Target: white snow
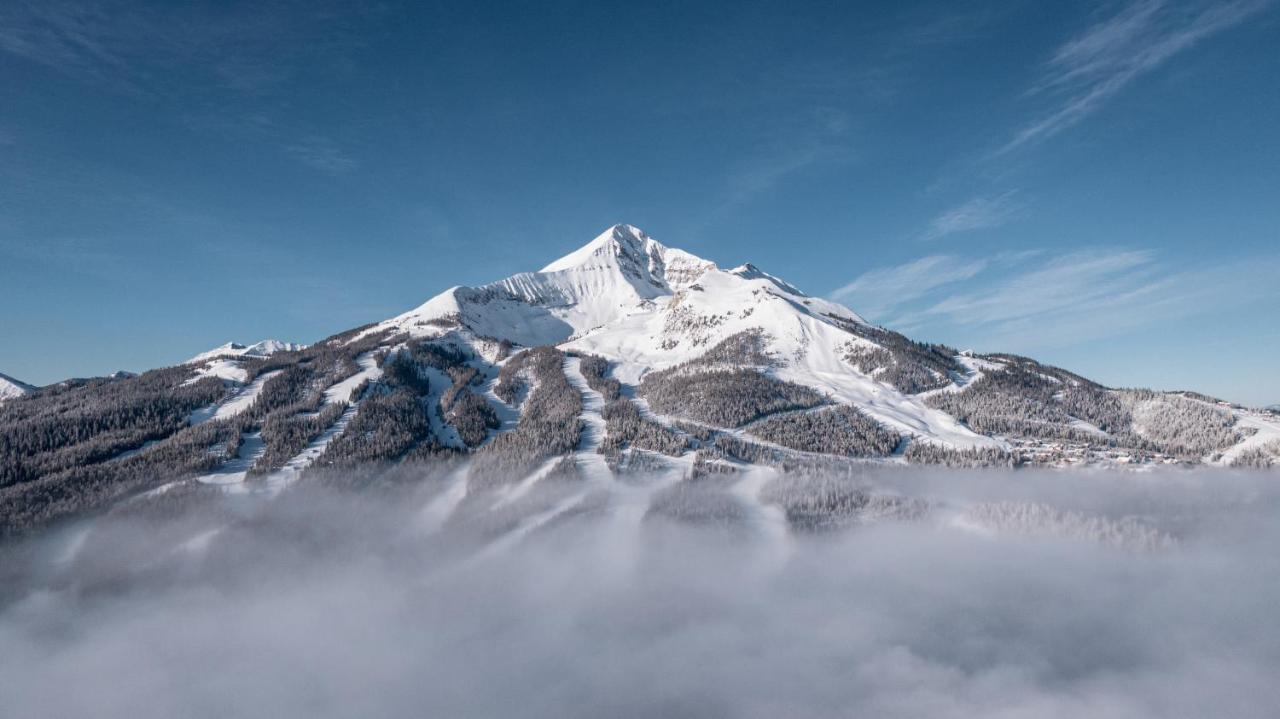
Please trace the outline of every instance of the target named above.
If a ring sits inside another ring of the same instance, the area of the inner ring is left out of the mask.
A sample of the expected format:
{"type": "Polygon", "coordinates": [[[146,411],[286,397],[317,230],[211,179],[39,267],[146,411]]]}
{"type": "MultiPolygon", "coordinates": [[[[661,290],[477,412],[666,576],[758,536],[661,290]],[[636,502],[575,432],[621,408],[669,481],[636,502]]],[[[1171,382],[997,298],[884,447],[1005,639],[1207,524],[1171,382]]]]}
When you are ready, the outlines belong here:
{"type": "Polygon", "coordinates": [[[421,368],[427,377],[429,389],[425,404],[431,409],[427,412],[430,427],[433,434],[442,445],[460,449],[466,447],[454,426],[447,424],[442,420],[440,411],[442,395],[453,385],[453,380],[449,375],[437,368],[421,368]]]}
{"type": "Polygon", "coordinates": [[[1247,429],[1254,429],[1254,433],[1224,452],[1216,464],[1229,465],[1244,452],[1274,442],[1280,441],[1280,417],[1267,413],[1237,408],[1234,412],[1239,427],[1247,429]]]}
{"type": "MultiPolygon", "coordinates": [[[[589,386],[580,368],[581,359],[576,357],[566,357],[563,367],[567,381],[583,396],[583,408],[579,415],[583,428],[578,444],[572,456],[579,472],[589,482],[603,487],[612,484],[612,474],[603,456],[597,451],[606,433],[605,422],[601,414],[604,404],[603,397],[589,386]]],[[[526,495],[537,483],[551,473],[560,462],[562,457],[552,457],[544,462],[531,473],[507,489],[500,490],[499,495],[494,507],[500,507],[515,501],[526,495]]]]}
{"type": "Polygon", "coordinates": [[[29,393],[35,389],[34,387],[4,374],[0,374],[0,402],[22,396],[29,393]]]}
{"type": "MultiPolygon", "coordinates": [[[[369,328],[368,333],[391,329],[421,338],[442,336],[457,321],[473,336],[501,337],[526,346],[549,344],[602,356],[614,363],[613,375],[623,383],[636,384],[645,373],[694,359],[725,338],[745,330],[764,329],[777,360],[776,377],[814,387],[837,401],[854,404],[892,429],[954,447],[1001,446],[1000,442],[974,433],[948,415],[925,405],[923,396],[909,397],[848,365],[843,351],[851,342],[869,343],[844,328],[853,323],[866,324],[858,314],[836,303],[806,295],[792,285],[749,264],[726,271],[690,253],[662,245],[631,225],[617,225],[538,272],[522,273],[481,287],[453,287],[411,311],[369,328]]],[[[995,364],[975,358],[964,359],[970,376],[958,379],[957,387],[971,382],[995,364]]]]}
{"type": "Polygon", "coordinates": [[[977,358],[968,353],[963,353],[954,357],[957,363],[965,368],[965,374],[957,376],[952,372],[952,383],[940,388],[919,393],[915,397],[922,399],[937,394],[958,392],[968,387],[983,377],[986,372],[999,370],[1005,367],[1003,363],[977,358]]]}
{"type": "Polygon", "coordinates": [[[498,372],[494,371],[492,376],[487,379],[480,387],[480,393],[494,409],[498,416],[500,423],[499,427],[491,431],[485,441],[489,441],[499,434],[513,430],[518,424],[520,417],[519,410],[503,401],[496,393],[496,388],[499,377],[498,372]]]}
{"type": "Polygon", "coordinates": [[[196,477],[196,481],[204,484],[227,485],[243,483],[248,471],[265,452],[266,446],[259,433],[245,433],[236,456],[228,460],[220,467],[216,471],[196,477]]]}
{"type": "Polygon", "coordinates": [[[190,385],[206,377],[213,376],[229,382],[242,383],[247,379],[248,374],[239,361],[226,359],[216,359],[197,367],[192,377],[185,381],[183,385],[190,385]]]}
{"type": "Polygon", "coordinates": [[[350,396],[353,390],[365,381],[372,381],[382,377],[383,371],[377,364],[373,351],[363,353],[357,357],[357,364],[360,369],[353,375],[330,386],[324,393],[324,404],[332,404],[350,401],[350,396]]]}
{"type": "Polygon", "coordinates": [[[196,355],[180,364],[199,363],[223,357],[251,357],[258,358],[267,357],[277,352],[286,351],[296,351],[307,348],[305,344],[288,342],[272,339],[267,339],[248,345],[232,342],[227,343],[196,355]]]}
{"type": "Polygon", "coordinates": [[[236,416],[247,410],[254,404],[266,383],[273,377],[278,374],[281,370],[273,370],[259,375],[252,383],[240,389],[229,398],[219,403],[195,410],[188,418],[189,425],[194,426],[212,420],[220,420],[236,416]]]}
{"type": "Polygon", "coordinates": [[[1092,434],[1104,437],[1108,436],[1107,433],[1095,425],[1085,420],[1073,417],[1069,423],[1070,427],[1092,434]]]}
{"type": "Polygon", "coordinates": [[[303,471],[315,463],[324,453],[330,443],[343,433],[359,409],[358,403],[353,403],[328,427],[318,435],[296,455],[288,460],[282,467],[272,472],[265,477],[262,484],[268,493],[275,494],[295,482],[301,475],[303,471]]]}
{"type": "Polygon", "coordinates": [[[583,429],[577,446],[574,453],[574,458],[580,472],[587,481],[595,483],[608,484],[612,482],[612,475],[603,456],[598,450],[606,434],[606,423],[602,416],[604,400],[600,393],[590,388],[585,377],[581,371],[581,359],[577,357],[565,357],[564,369],[567,380],[582,396],[583,408],[579,416],[583,429]]]}

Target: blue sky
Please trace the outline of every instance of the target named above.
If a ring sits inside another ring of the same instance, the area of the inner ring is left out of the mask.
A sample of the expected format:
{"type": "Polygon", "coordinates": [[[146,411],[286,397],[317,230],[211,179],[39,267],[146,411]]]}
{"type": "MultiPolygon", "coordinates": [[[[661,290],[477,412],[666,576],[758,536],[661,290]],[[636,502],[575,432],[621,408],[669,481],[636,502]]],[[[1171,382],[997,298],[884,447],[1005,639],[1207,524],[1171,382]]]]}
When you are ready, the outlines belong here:
{"type": "Polygon", "coordinates": [[[748,261],[915,337],[981,350],[1022,352],[1112,384],[1198,389],[1247,403],[1280,402],[1280,15],[1275,2],[915,3],[398,3],[331,5],[323,2],[99,3],[9,0],[0,10],[0,371],[34,383],[172,363],[225,341],[310,340],[400,312],[451,285],[480,283],[541,266],[618,221],[728,266],[748,261]]]}

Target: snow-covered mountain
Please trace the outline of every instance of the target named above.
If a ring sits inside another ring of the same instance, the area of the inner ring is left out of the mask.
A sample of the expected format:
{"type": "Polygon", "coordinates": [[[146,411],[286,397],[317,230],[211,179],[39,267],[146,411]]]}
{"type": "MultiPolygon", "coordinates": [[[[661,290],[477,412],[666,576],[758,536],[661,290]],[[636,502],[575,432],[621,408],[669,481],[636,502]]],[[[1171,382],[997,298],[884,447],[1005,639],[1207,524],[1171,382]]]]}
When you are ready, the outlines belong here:
{"type": "Polygon", "coordinates": [[[34,390],[35,387],[0,373],[0,402],[27,394],[34,390]]]}
{"type": "MultiPolygon", "coordinates": [[[[597,501],[640,502],[616,477],[647,476],[649,507],[625,511],[685,513],[692,488],[739,486],[684,481],[738,474],[758,493],[772,471],[801,468],[848,472],[869,464],[1148,467],[1159,463],[1262,467],[1280,466],[1280,417],[1197,394],[1107,388],[1074,373],[1011,354],[977,354],[915,340],[869,323],[851,309],[813,296],[751,264],[729,268],[660,243],[633,226],[618,225],[542,268],[476,287],[452,287],[402,315],[341,333],[308,347],[275,341],[217,347],[181,365],[126,378],[74,381],[27,399],[22,412],[0,412],[0,431],[20,440],[7,445],[40,447],[34,454],[0,458],[0,530],[30,526],[142,493],[178,486],[273,492],[308,474],[337,469],[436,466],[449,467],[451,488],[428,513],[428,523],[463,513],[459,505],[494,509],[528,505],[518,523],[505,508],[495,516],[517,524],[597,501]],[[51,481],[67,491],[43,491],[51,481]]],[[[795,502],[800,518],[811,497],[791,497],[783,484],[777,502],[795,502]]],[[[891,502],[874,511],[909,511],[891,502]]]]}
{"type": "Polygon", "coordinates": [[[229,382],[244,382],[248,374],[243,368],[244,361],[264,359],[281,352],[295,352],[305,349],[308,345],[271,339],[267,339],[249,345],[233,342],[229,342],[197,355],[181,364],[195,368],[196,373],[190,381],[194,381],[206,377],[216,377],[229,382]]]}
{"type": "Polygon", "coordinates": [[[523,273],[480,287],[452,287],[411,311],[374,326],[368,332],[389,331],[417,338],[438,337],[460,327],[473,336],[501,338],[524,346],[555,345],[565,350],[601,356],[613,363],[612,377],[633,385],[647,373],[694,360],[719,343],[745,332],[764,331],[774,363],[769,372],[779,379],[813,387],[839,402],[855,404],[892,429],[938,440],[955,447],[996,446],[994,442],[967,429],[951,417],[876,380],[874,376],[851,369],[846,355],[880,347],[864,336],[872,330],[858,314],[836,303],[809,295],[748,263],[728,270],[682,250],[666,247],[631,225],[615,225],[579,249],[551,263],[538,272],[523,273]]]}
{"type": "Polygon", "coordinates": [[[287,351],[296,351],[305,349],[305,344],[288,342],[272,339],[267,339],[251,344],[243,344],[235,342],[229,342],[197,355],[187,360],[183,364],[199,363],[214,359],[226,357],[259,358],[267,357],[278,352],[287,351]]]}

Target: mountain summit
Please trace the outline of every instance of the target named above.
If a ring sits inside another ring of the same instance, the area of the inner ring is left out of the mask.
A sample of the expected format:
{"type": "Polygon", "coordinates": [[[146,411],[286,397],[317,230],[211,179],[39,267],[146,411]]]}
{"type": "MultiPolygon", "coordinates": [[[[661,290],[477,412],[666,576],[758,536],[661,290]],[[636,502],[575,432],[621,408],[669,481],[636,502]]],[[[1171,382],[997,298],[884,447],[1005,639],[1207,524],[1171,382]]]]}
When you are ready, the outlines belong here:
{"type": "Polygon", "coordinates": [[[268,339],[247,345],[235,342],[229,342],[197,355],[187,360],[184,364],[201,362],[222,357],[267,357],[278,352],[287,351],[296,351],[306,348],[305,344],[286,342],[273,339],[268,339]]]}

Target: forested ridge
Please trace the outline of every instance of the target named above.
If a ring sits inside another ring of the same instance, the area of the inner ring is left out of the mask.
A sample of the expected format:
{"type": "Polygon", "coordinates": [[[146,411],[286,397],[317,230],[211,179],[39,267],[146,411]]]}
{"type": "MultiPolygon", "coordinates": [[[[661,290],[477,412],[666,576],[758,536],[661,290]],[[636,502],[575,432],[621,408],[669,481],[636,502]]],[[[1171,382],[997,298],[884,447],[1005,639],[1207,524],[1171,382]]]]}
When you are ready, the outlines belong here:
{"type": "Polygon", "coordinates": [[[1064,370],[1012,355],[987,355],[983,359],[1001,362],[1001,368],[990,370],[959,392],[942,392],[929,396],[927,403],[956,417],[979,433],[1023,438],[1052,439],[1137,449],[1190,458],[1205,456],[1228,448],[1244,438],[1229,410],[1203,400],[1148,390],[1113,390],[1064,370]]]}
{"type": "MultiPolygon", "coordinates": [[[[521,347],[505,340],[475,336],[456,322],[432,339],[415,339],[391,329],[358,328],[307,347],[260,357],[224,357],[244,372],[242,381],[223,380],[189,364],[136,375],[67,381],[0,404],[0,533],[8,534],[103,507],[165,484],[214,472],[233,459],[248,463],[248,482],[291,467],[307,466],[307,477],[355,467],[386,467],[471,456],[471,483],[480,488],[509,483],[574,452],[582,435],[583,398],[566,377],[567,354],[556,346],[521,347]],[[520,414],[510,431],[502,430],[498,410],[520,414]],[[260,451],[241,456],[246,437],[261,440],[260,451]],[[217,414],[233,400],[243,403],[236,411],[217,414]],[[290,462],[314,445],[305,462],[290,462]],[[340,398],[330,389],[344,382],[340,398]]],[[[1065,370],[1006,353],[966,357],[943,345],[917,343],[891,331],[839,320],[855,337],[841,355],[851,368],[946,413],[978,433],[1006,440],[1002,448],[957,449],[887,426],[857,406],[842,403],[818,389],[774,376],[783,363],[771,348],[773,337],[761,328],[732,334],[689,361],[646,373],[632,386],[615,379],[610,359],[574,352],[588,386],[603,397],[604,434],[598,448],[612,468],[634,472],[662,465],[662,457],[691,457],[691,477],[723,477],[745,462],[798,467],[817,455],[843,461],[898,457],[907,462],[955,467],[1042,464],[1057,442],[1195,461],[1218,456],[1254,431],[1240,425],[1231,409],[1204,395],[1108,388],[1065,370]]],[[[1280,443],[1260,443],[1230,459],[1236,466],[1267,467],[1280,462],[1280,443]]],[[[572,463],[561,462],[551,476],[574,477],[572,463]]],[[[680,493],[674,492],[662,511],[678,512],[680,493]]]]}
{"type": "Polygon", "coordinates": [[[153,370],[139,375],[74,380],[41,389],[0,405],[0,534],[10,534],[63,517],[98,509],[118,499],[182,478],[213,471],[238,453],[245,433],[262,431],[267,447],[262,468],[285,461],[290,450],[322,431],[321,423],[292,419],[299,414],[319,411],[323,390],[356,371],[356,358],[388,341],[388,333],[371,334],[353,341],[360,330],[352,330],[301,351],[279,353],[268,358],[237,358],[247,375],[244,385],[272,371],[254,402],[236,416],[193,424],[193,413],[231,398],[239,385],[213,376],[202,376],[189,364],[153,370]]]}

